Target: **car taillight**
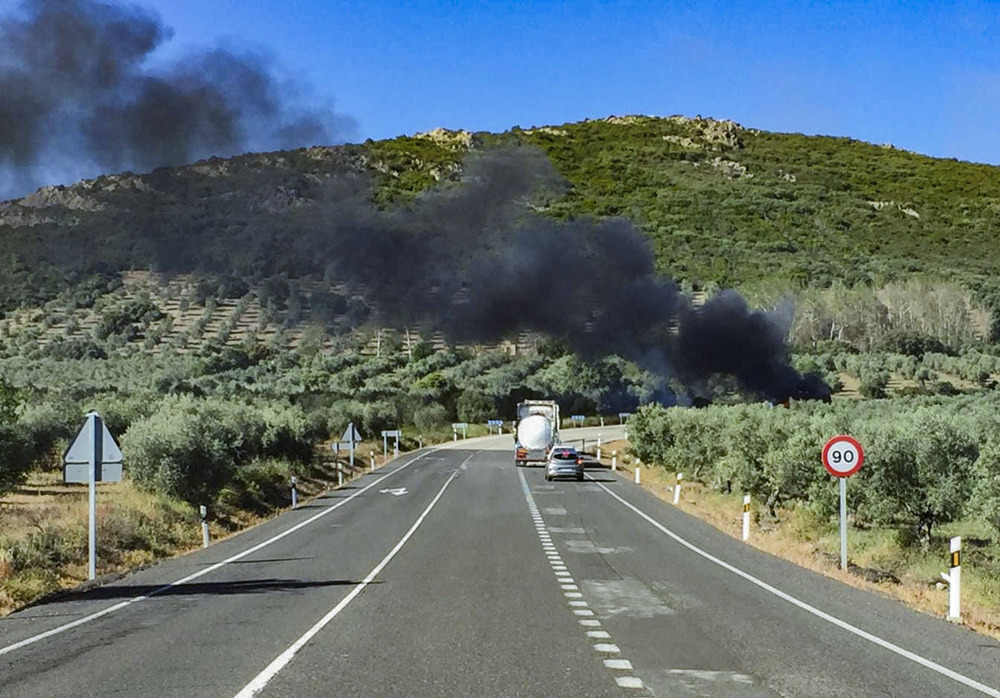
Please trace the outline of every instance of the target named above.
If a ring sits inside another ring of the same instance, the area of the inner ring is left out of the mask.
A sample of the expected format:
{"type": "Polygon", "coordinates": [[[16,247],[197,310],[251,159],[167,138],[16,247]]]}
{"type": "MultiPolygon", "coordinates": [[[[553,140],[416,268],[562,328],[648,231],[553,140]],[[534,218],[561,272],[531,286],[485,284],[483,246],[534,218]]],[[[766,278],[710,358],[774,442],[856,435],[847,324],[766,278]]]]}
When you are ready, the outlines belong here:
{"type": "Polygon", "coordinates": [[[521,448],[517,449],[516,453],[518,457],[526,457],[527,455],[527,450],[525,449],[519,449],[521,448]]]}

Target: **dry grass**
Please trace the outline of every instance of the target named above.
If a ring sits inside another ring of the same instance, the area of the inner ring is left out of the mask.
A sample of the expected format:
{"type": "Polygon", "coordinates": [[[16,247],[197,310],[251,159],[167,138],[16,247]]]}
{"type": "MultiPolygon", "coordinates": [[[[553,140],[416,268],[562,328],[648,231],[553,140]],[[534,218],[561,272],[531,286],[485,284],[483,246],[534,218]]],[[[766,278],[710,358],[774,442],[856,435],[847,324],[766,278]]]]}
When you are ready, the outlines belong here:
{"type": "MultiPolygon", "coordinates": [[[[64,485],[59,472],[33,472],[23,486],[0,499],[0,617],[54,592],[74,587],[87,580],[87,532],[88,520],[87,487],[83,485],[64,485]]],[[[127,480],[120,483],[105,483],[98,486],[98,577],[119,575],[162,559],[182,555],[201,546],[200,516],[192,505],[138,490],[127,480]]],[[[337,485],[336,464],[329,449],[317,449],[317,465],[298,477],[299,500],[303,503],[337,485]]],[[[259,515],[247,510],[228,511],[225,516],[209,521],[212,541],[224,539],[270,518],[284,509],[278,509],[270,515],[259,515]]],[[[345,485],[369,469],[369,448],[360,448],[356,454],[356,469],[350,473],[344,458],[345,485]]],[[[376,451],[376,467],[381,467],[388,460],[376,451]]]]}
{"type": "MultiPolygon", "coordinates": [[[[839,570],[839,535],[834,522],[820,521],[807,510],[780,509],[775,521],[762,514],[760,503],[753,503],[749,545],[841,582],[901,601],[913,609],[941,618],[946,616],[948,608],[947,590],[938,587],[939,573],[947,570],[946,555],[924,550],[904,548],[899,544],[894,531],[881,529],[848,532],[849,559],[860,567],[891,572],[900,580],[900,584],[871,582],[855,573],[839,570]]],[[[966,561],[963,565],[962,617],[964,625],[1000,640],[1000,580],[966,561]]],[[[699,483],[683,481],[679,509],[707,522],[726,534],[738,539],[742,537],[742,495],[720,493],[699,483]]],[[[642,467],[641,486],[665,501],[672,502],[676,475],[660,467],[642,467]]],[[[628,442],[618,441],[605,446],[605,456],[614,448],[619,454],[617,476],[634,482],[634,461],[626,454],[628,442]]],[[[975,532],[973,523],[961,522],[941,530],[940,535],[975,532]]],[[[973,556],[970,549],[962,558],[968,562],[973,556]]],[[[983,554],[988,559],[995,550],[983,554]]],[[[610,456],[602,459],[610,465],[610,456]]]]}

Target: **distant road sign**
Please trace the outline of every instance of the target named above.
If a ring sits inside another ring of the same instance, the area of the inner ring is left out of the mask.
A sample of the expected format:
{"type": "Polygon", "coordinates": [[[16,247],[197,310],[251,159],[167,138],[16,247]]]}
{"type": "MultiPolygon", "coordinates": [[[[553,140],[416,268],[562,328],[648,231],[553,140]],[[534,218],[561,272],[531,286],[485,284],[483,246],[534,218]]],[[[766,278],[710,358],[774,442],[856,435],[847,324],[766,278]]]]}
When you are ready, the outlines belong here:
{"type": "Polygon", "coordinates": [[[461,423],[453,423],[452,425],[453,429],[467,429],[468,425],[468,424],[463,422],[461,423]]]}
{"type": "Polygon", "coordinates": [[[503,420],[499,419],[491,419],[487,421],[487,425],[490,426],[503,426],[504,422],[503,420]]]}
{"type": "Polygon", "coordinates": [[[831,438],[825,445],[822,452],[822,461],[827,470],[834,476],[843,478],[854,474],[860,470],[864,459],[863,449],[858,441],[852,437],[845,435],[841,435],[831,438]]]}
{"type": "Polygon", "coordinates": [[[571,415],[571,421],[576,422],[584,422],[585,420],[585,416],[583,415],[571,415]]]}
{"type": "Polygon", "coordinates": [[[383,430],[380,434],[384,437],[390,437],[401,438],[401,430],[383,430]]]}
{"type": "Polygon", "coordinates": [[[362,441],[362,438],[359,432],[352,422],[350,423],[339,441],[348,443],[352,442],[357,443],[362,441]]]}

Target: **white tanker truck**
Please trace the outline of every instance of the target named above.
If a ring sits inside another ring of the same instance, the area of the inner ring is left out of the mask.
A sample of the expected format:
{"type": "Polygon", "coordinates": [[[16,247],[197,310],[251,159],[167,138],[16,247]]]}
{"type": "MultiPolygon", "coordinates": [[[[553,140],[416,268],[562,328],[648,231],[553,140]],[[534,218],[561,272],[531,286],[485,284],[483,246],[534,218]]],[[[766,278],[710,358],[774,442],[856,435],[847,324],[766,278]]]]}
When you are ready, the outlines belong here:
{"type": "Polygon", "coordinates": [[[517,405],[517,418],[514,438],[515,442],[515,465],[520,466],[533,462],[545,462],[552,448],[559,443],[559,427],[560,421],[558,404],[551,400],[527,400],[517,405]]]}

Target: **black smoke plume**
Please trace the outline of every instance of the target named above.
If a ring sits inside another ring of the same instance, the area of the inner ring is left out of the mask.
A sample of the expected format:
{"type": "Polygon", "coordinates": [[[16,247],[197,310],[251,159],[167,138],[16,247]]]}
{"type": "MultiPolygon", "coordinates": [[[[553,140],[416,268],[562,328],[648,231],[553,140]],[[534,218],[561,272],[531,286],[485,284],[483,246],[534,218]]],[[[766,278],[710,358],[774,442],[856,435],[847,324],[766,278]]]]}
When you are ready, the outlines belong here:
{"type": "Polygon", "coordinates": [[[281,149],[330,141],[342,127],[350,128],[350,122],[329,110],[296,108],[296,96],[275,75],[272,63],[264,55],[221,48],[188,55],[165,70],[150,67],[150,56],[173,35],[154,14],[138,6],[86,0],[26,0],[16,13],[0,18],[0,197],[20,194],[41,182],[65,181],[102,172],[181,164],[211,155],[226,156],[249,149],[281,149]]]}
{"type": "Polygon", "coordinates": [[[543,154],[527,148],[502,148],[475,153],[467,160],[458,186],[437,188],[403,209],[381,214],[343,199],[320,206],[320,236],[333,245],[325,252],[335,275],[363,287],[383,323],[441,329],[451,340],[488,343],[528,330],[562,340],[585,357],[621,356],[658,375],[676,379],[697,395],[714,375],[732,375],[747,393],[779,402],[789,397],[828,397],[829,389],[815,377],[802,377],[789,363],[786,320],[779,314],[752,310],[736,292],[722,292],[695,309],[672,280],[656,271],[649,241],[625,220],[558,220],[535,212],[559,196],[567,186],[543,154]]]}

